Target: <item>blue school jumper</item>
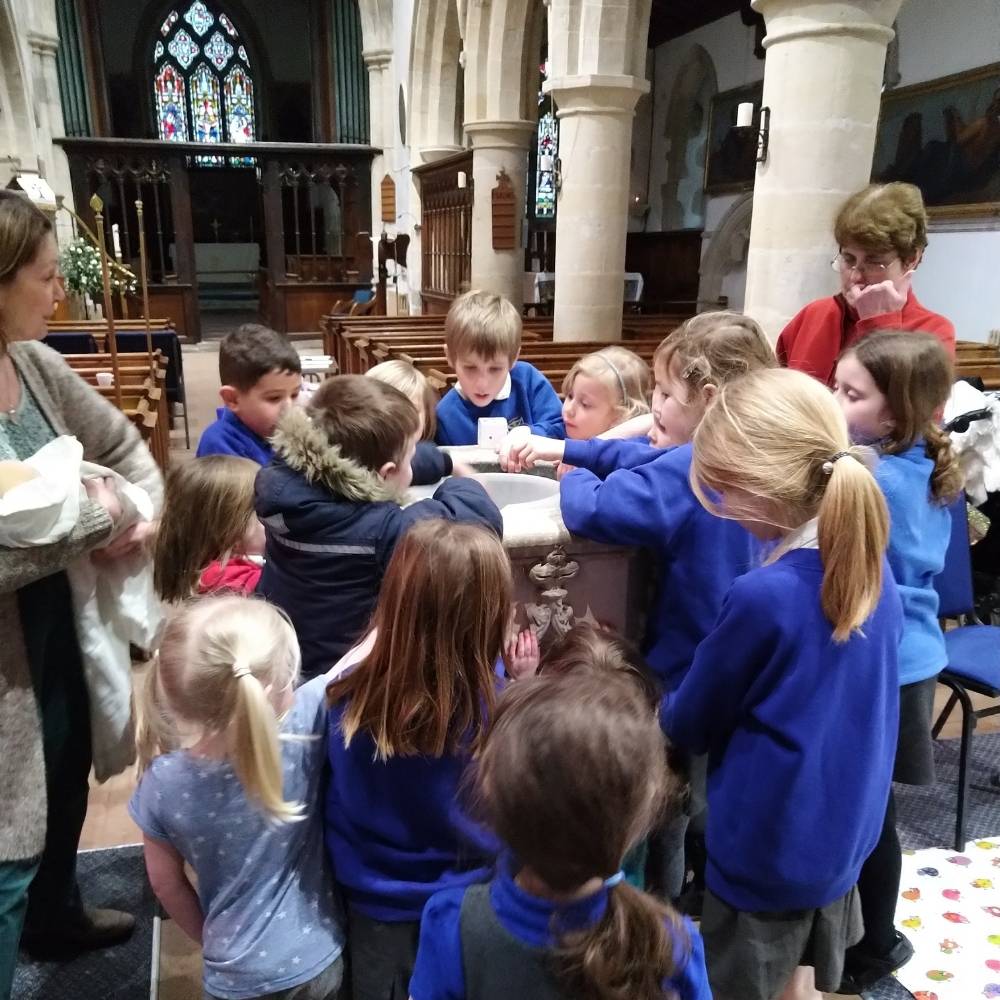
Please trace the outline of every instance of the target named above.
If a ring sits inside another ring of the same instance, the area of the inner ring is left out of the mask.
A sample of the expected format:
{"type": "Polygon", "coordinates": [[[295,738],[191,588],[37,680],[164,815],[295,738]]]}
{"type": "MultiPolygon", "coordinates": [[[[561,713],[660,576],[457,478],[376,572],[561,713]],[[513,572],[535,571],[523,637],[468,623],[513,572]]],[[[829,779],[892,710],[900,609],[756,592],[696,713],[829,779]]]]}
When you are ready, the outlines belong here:
{"type": "MultiPolygon", "coordinates": [[[[499,994],[495,977],[516,976],[521,987],[534,980],[522,997],[562,995],[557,984],[542,962],[534,964],[539,951],[551,949],[557,944],[552,930],[556,926],[577,930],[599,923],[607,909],[609,890],[602,887],[598,892],[564,907],[530,894],[518,886],[505,859],[490,884],[442,891],[429,901],[422,917],[419,948],[409,992],[413,1000],[462,1000],[467,997],[499,994]],[[469,920],[469,904],[474,902],[482,914],[475,926],[469,920]],[[515,968],[505,960],[513,956],[520,959],[515,968]]],[[[685,940],[675,941],[676,974],[664,986],[681,1000],[711,1000],[701,936],[686,917],[683,922],[685,940]]]]}
{"type": "Polygon", "coordinates": [[[835,643],[819,597],[824,571],[817,548],[798,548],[734,581],[715,627],[698,648],[691,668],[678,690],[665,696],[661,720],[669,738],[692,754],[709,753],[706,884],[712,892],[735,909],[752,912],[821,908],[844,896],[855,883],[882,830],[896,749],[899,704],[897,658],[902,625],[902,606],[887,563],[880,602],[862,628],[843,643],[835,643]]]}
{"type": "Polygon", "coordinates": [[[560,399],[545,376],[527,362],[517,361],[511,370],[508,382],[495,399],[484,407],[477,407],[463,397],[456,386],[450,389],[436,406],[437,422],[436,443],[443,445],[476,445],[478,441],[478,422],[479,418],[502,417],[506,419],[510,428],[523,425],[531,428],[532,433],[550,438],[564,439],[565,435],[560,399]]]}
{"type": "Polygon", "coordinates": [[[899,657],[899,685],[913,684],[937,675],[948,664],[945,642],[938,618],[939,603],[933,580],[943,569],[951,531],[951,518],[948,508],[931,500],[930,484],[935,462],[926,455],[925,443],[921,440],[903,454],[882,456],[875,474],[886,500],[890,517],[890,530],[887,556],[902,600],[904,622],[899,657]]]}
{"type": "Polygon", "coordinates": [[[268,464],[272,457],[272,449],[270,443],[246,426],[237,415],[225,407],[218,407],[216,421],[205,428],[199,441],[196,453],[197,457],[219,454],[248,458],[263,466],[268,464]]]}
{"type": "Polygon", "coordinates": [[[750,534],[735,522],[716,517],[702,507],[688,483],[692,452],[690,443],[665,451],[634,441],[567,441],[564,462],[577,468],[562,479],[560,494],[562,515],[567,528],[573,533],[605,543],[644,546],[655,555],[660,576],[658,590],[650,613],[643,649],[650,665],[667,690],[677,687],[690,665],[696,646],[713,627],[724,597],[734,579],[758,563],[758,546],[750,534]]]}

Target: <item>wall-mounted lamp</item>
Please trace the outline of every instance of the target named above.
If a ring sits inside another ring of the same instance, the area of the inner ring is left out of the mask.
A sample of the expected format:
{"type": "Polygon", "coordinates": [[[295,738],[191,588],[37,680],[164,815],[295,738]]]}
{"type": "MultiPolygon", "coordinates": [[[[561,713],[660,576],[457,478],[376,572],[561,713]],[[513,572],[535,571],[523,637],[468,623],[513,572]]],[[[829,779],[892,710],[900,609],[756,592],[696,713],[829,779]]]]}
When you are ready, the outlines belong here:
{"type": "Polygon", "coordinates": [[[769,144],[770,108],[766,106],[761,107],[760,124],[758,135],[758,146],[756,159],[758,163],[765,163],[767,159],[769,144]]]}
{"type": "Polygon", "coordinates": [[[562,184],[561,163],[561,158],[556,157],[554,164],[553,178],[555,189],[558,193],[561,189],[562,184]]]}

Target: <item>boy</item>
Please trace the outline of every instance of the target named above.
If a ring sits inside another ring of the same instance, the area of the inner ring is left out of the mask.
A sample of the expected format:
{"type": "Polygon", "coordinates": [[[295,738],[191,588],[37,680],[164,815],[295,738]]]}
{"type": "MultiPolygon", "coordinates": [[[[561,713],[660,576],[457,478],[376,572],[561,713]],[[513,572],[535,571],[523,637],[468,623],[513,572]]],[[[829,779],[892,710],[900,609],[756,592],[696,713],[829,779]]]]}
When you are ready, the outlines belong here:
{"type": "Polygon", "coordinates": [[[256,592],[284,609],[296,629],[302,652],[302,674],[306,679],[330,668],[364,633],[376,603],[382,578],[397,541],[414,522],[427,517],[484,524],[502,536],[501,513],[479,483],[470,479],[447,479],[430,499],[402,508],[399,500],[411,481],[411,464],[419,431],[419,417],[411,401],[396,388],[367,377],[345,375],[325,381],[304,409],[296,408],[283,418],[274,436],[275,459],[256,476],[256,511],[266,529],[266,564],[256,592]]]}
{"type": "Polygon", "coordinates": [[[269,441],[281,416],[293,405],[301,386],[301,362],[298,354],[285,336],[265,326],[245,323],[223,339],[219,350],[220,396],[225,406],[218,408],[216,421],[204,429],[198,445],[196,456],[227,454],[247,458],[265,466],[271,461],[272,451],[269,441]]]}
{"type": "Polygon", "coordinates": [[[445,350],[448,361],[458,378],[458,384],[443,397],[437,408],[437,443],[443,445],[474,445],[479,443],[479,421],[484,418],[504,418],[509,428],[527,426],[533,434],[562,439],[565,435],[560,400],[547,379],[530,364],[517,360],[520,350],[522,325],[520,316],[512,304],[501,296],[481,291],[469,291],[453,302],[445,321],[445,350]]]}

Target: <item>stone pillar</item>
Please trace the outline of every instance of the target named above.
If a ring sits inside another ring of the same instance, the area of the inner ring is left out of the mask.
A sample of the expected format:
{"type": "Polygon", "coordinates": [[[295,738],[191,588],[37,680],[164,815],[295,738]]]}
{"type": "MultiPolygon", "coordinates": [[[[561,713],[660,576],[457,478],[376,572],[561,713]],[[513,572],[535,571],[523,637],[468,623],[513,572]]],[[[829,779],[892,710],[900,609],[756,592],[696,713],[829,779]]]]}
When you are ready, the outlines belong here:
{"type": "Polygon", "coordinates": [[[528,152],[535,132],[535,123],[520,120],[465,122],[465,128],[472,142],[474,191],[471,243],[471,286],[506,296],[520,312],[523,304],[524,251],[522,237],[528,152]],[[494,250],[492,238],[492,190],[498,184],[497,175],[504,169],[512,182],[515,210],[515,250],[494,250]]]}
{"type": "Polygon", "coordinates": [[[753,0],[752,7],[765,17],[767,29],[763,105],[771,109],[768,160],[757,168],[749,252],[745,311],[761,323],[773,341],[791,317],[811,300],[832,294],[838,284],[829,264],[836,251],[832,230],[836,211],[847,197],[870,182],[886,51],[893,34],[891,26],[904,0],[820,0],[805,5],[799,0],[753,0]]]}
{"type": "Polygon", "coordinates": [[[621,336],[633,116],[638,98],[649,90],[649,82],[634,76],[588,74],[551,79],[544,87],[555,99],[560,130],[559,139],[561,184],[557,198],[555,340],[619,340],[621,336]]]}
{"type": "Polygon", "coordinates": [[[386,224],[381,221],[381,182],[391,165],[391,150],[394,145],[391,74],[392,50],[387,48],[366,50],[362,53],[369,80],[370,134],[370,144],[384,151],[373,158],[371,166],[371,226],[372,272],[377,281],[378,271],[378,243],[380,235],[386,224]]]}

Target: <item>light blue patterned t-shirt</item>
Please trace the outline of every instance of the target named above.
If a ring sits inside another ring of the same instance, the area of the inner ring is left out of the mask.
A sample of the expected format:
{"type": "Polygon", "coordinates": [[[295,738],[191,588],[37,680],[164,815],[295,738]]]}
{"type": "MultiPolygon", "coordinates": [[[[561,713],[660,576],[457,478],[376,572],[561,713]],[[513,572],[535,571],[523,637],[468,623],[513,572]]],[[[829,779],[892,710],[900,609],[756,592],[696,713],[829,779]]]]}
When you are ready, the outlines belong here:
{"type": "Polygon", "coordinates": [[[297,690],[294,703],[281,728],[283,734],[301,738],[282,739],[285,800],[304,803],[306,819],[293,823],[274,825],[247,799],[230,764],[198,757],[181,750],[154,759],[128,804],[130,814],[146,835],[169,842],[195,870],[203,914],[204,989],[214,997],[239,1000],[285,990],[315,978],[340,956],[344,941],[342,914],[334,890],[323,845],[320,789],[325,757],[325,677],[318,677],[297,690]]]}

